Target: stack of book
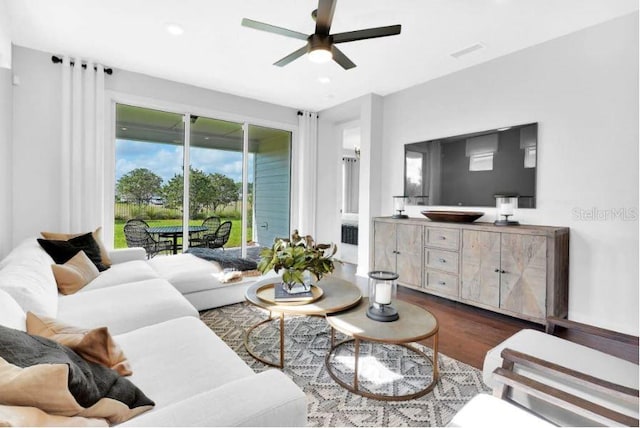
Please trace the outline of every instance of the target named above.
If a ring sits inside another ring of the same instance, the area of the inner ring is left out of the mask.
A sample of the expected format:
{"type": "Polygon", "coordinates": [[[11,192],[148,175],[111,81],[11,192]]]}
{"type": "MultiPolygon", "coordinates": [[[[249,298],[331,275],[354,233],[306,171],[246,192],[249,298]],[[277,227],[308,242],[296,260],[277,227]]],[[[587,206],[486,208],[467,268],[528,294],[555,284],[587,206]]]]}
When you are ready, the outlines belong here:
{"type": "Polygon", "coordinates": [[[312,301],[314,297],[311,289],[307,290],[302,284],[298,284],[294,285],[290,291],[284,288],[287,287],[282,284],[274,284],[274,296],[276,302],[307,302],[312,301]]]}

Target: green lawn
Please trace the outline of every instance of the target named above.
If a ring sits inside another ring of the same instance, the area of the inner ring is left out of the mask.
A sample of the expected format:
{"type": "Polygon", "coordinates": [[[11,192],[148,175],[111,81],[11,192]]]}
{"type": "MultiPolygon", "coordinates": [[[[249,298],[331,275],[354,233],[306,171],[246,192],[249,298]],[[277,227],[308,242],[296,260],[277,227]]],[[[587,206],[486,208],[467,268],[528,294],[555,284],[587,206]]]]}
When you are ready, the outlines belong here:
{"type": "MultiPolygon", "coordinates": [[[[222,218],[221,221],[226,221],[228,220],[232,222],[232,227],[230,237],[225,247],[240,247],[241,243],[241,219],[232,219],[222,218]]],[[[127,247],[123,229],[126,222],[125,220],[116,220],[114,227],[114,248],[125,248],[127,247]]],[[[167,219],[165,220],[146,220],[150,227],[159,226],[173,226],[182,224],[182,219],[167,219]]],[[[189,225],[202,225],[202,220],[191,220],[189,225]]],[[[252,235],[252,228],[247,228],[247,235],[250,239],[252,235]]]]}

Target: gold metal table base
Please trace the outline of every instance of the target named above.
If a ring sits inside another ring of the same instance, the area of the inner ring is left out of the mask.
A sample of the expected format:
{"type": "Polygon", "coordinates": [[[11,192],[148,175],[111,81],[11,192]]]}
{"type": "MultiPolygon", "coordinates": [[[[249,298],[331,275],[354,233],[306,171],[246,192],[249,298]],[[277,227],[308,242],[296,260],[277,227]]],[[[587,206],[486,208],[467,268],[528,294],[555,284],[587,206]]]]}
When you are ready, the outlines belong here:
{"type": "Polygon", "coordinates": [[[344,388],[353,393],[369,398],[385,401],[400,401],[411,400],[423,396],[433,390],[439,379],[437,341],[437,332],[433,337],[433,359],[415,347],[405,343],[388,343],[369,341],[368,342],[375,344],[397,345],[402,346],[416,353],[424,358],[431,363],[433,370],[432,380],[425,388],[414,393],[403,395],[392,395],[378,394],[360,389],[358,377],[360,346],[361,339],[355,338],[349,338],[340,342],[335,345],[335,329],[331,328],[331,347],[325,358],[325,365],[328,372],[334,381],[344,388]],[[353,384],[351,385],[343,381],[335,374],[331,363],[333,354],[336,349],[349,342],[354,342],[354,369],[353,384]]]}
{"type": "Polygon", "coordinates": [[[282,369],[284,366],[284,314],[282,311],[279,315],[280,333],[280,351],[279,349],[280,356],[279,363],[271,361],[257,355],[253,349],[249,344],[249,339],[251,332],[258,327],[274,320],[270,311],[268,318],[252,326],[245,332],[244,339],[244,344],[245,348],[250,355],[257,360],[267,365],[282,369]]]}

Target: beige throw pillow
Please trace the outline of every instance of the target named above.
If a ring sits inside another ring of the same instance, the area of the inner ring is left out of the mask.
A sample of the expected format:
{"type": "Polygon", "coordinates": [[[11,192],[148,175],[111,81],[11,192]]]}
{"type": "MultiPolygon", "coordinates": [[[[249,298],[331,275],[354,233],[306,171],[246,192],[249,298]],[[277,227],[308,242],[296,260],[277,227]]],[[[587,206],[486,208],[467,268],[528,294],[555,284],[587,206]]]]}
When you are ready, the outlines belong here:
{"type": "Polygon", "coordinates": [[[85,253],[84,251],[80,251],[64,264],[53,264],[52,268],[58,289],[62,294],[67,295],[75,293],[86,285],[98,276],[99,272],[97,268],[85,253]]]}
{"type": "Polygon", "coordinates": [[[119,345],[114,341],[106,327],[89,330],[67,325],[52,318],[41,316],[28,312],[26,321],[27,333],[47,338],[55,341],[70,348],[86,360],[100,364],[116,371],[122,376],[132,375],[130,364],[119,345]]]}
{"type": "MultiPolygon", "coordinates": [[[[101,239],[101,226],[91,233],[100,248],[101,263],[107,267],[110,267],[112,263],[108,256],[108,252],[101,239]]],[[[73,234],[64,233],[48,232],[41,232],[42,238],[50,240],[68,240],[75,237],[83,235],[88,232],[73,234]]]]}
{"type": "Polygon", "coordinates": [[[87,418],[76,416],[69,417],[49,414],[35,407],[25,406],[14,406],[0,405],[0,427],[8,426],[13,427],[40,426],[89,427],[108,427],[109,425],[105,419],[87,418]]]}

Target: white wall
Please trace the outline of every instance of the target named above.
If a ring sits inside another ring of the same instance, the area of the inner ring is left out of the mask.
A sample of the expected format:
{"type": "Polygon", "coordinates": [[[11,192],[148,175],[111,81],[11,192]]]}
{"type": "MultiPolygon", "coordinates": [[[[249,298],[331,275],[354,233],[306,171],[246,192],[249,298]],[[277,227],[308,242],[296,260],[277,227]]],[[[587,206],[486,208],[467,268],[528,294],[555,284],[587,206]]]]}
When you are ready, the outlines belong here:
{"type": "Polygon", "coordinates": [[[10,208],[12,201],[12,158],[11,154],[12,128],[12,90],[12,70],[0,67],[0,208],[0,241],[0,259],[4,257],[11,249],[11,225],[12,213],[10,208]]]}
{"type": "Polygon", "coordinates": [[[10,29],[9,15],[7,9],[6,0],[0,0],[0,68],[11,69],[12,59],[12,54],[11,56],[12,49],[11,42],[12,44],[10,29]]]}
{"type": "MultiPolygon", "coordinates": [[[[382,212],[386,215],[392,214],[392,195],[403,192],[403,144],[511,125],[539,122],[537,189],[537,209],[521,211],[521,223],[570,227],[570,283],[569,318],[637,335],[638,331],[638,93],[638,14],[636,13],[425,83],[384,98],[384,143],[382,156],[390,168],[381,183],[382,212]],[[624,209],[635,212],[631,219],[590,220],[577,218],[576,212],[581,209],[606,211],[624,209]]],[[[418,207],[410,207],[409,215],[420,217],[418,207]]],[[[493,208],[477,208],[493,215],[493,208]]]]}
{"type": "MultiPolygon", "coordinates": [[[[60,213],[60,170],[60,107],[61,66],[50,62],[51,54],[20,47],[14,46],[13,71],[20,79],[21,85],[14,87],[13,102],[13,197],[12,201],[13,211],[13,245],[27,237],[37,235],[42,229],[58,230],[61,224],[60,213]]],[[[114,70],[113,75],[105,77],[106,89],[138,99],[152,99],[164,103],[192,106],[197,109],[221,113],[240,118],[255,119],[259,122],[288,124],[292,129],[297,126],[297,111],[293,109],[182,84],[122,70],[114,70]]]]}

